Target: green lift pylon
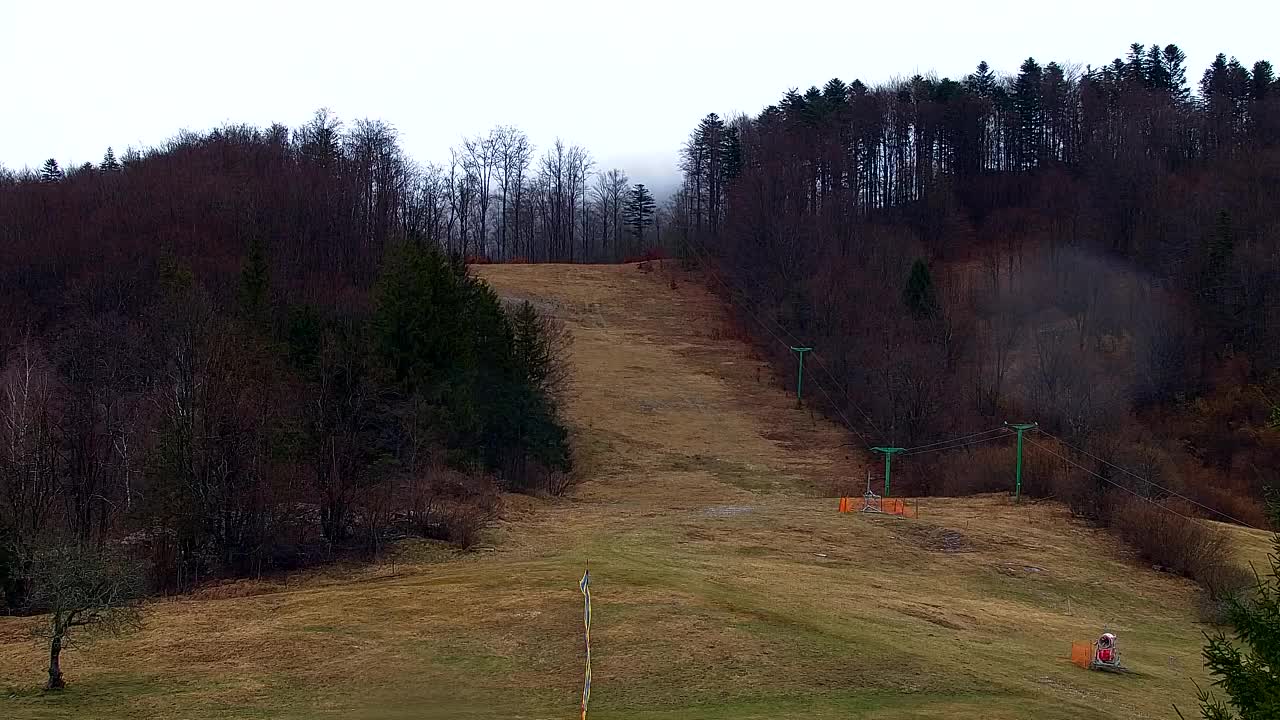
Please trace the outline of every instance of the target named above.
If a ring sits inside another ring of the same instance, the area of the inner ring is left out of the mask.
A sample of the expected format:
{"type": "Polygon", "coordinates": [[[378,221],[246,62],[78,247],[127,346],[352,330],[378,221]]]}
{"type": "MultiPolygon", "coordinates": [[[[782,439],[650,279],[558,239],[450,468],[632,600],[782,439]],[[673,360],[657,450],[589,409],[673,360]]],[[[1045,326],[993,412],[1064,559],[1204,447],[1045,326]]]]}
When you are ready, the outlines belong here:
{"type": "Polygon", "coordinates": [[[1006,420],[1005,425],[1016,431],[1017,431],[1017,450],[1015,480],[1015,503],[1020,500],[1020,494],[1023,452],[1023,436],[1025,432],[1038,426],[1038,423],[1009,424],[1006,420]]]}
{"type": "Polygon", "coordinates": [[[812,347],[791,347],[790,349],[798,354],[798,368],[797,391],[796,393],[798,406],[801,402],[803,378],[804,357],[805,353],[812,351],[812,347]]]}
{"type": "Polygon", "coordinates": [[[871,451],[883,453],[885,456],[885,481],[883,497],[889,497],[890,493],[891,463],[891,458],[894,453],[902,452],[905,448],[893,447],[873,447],[871,451]]]}

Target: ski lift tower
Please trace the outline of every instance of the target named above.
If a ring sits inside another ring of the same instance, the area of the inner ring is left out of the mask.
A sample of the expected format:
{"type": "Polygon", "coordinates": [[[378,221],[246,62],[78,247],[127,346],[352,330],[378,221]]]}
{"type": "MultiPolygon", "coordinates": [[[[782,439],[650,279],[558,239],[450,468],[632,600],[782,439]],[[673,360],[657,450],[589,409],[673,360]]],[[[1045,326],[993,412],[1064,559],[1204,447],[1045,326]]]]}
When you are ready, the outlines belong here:
{"type": "Polygon", "coordinates": [[[883,513],[883,498],[872,491],[871,484],[871,470],[868,470],[867,477],[867,488],[863,495],[864,503],[860,512],[879,513],[883,513]]]}

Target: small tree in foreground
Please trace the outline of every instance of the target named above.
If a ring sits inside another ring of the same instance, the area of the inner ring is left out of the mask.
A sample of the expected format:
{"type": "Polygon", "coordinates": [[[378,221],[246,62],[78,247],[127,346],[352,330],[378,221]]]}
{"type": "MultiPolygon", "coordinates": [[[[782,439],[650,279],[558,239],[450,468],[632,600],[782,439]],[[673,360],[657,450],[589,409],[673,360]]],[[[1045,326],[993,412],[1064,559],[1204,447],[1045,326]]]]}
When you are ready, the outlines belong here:
{"type": "MultiPolygon", "coordinates": [[[[1259,720],[1280,718],[1280,534],[1272,538],[1276,550],[1269,558],[1271,567],[1268,575],[1259,577],[1254,593],[1229,599],[1227,610],[1228,623],[1234,628],[1234,640],[1219,632],[1208,640],[1203,652],[1207,667],[1214,680],[1213,684],[1226,694],[1228,701],[1224,702],[1209,691],[1201,689],[1198,694],[1202,717],[1206,720],[1259,720]]],[[[1272,503],[1273,522],[1280,526],[1280,508],[1272,503]]]]}
{"type": "Polygon", "coordinates": [[[143,591],[142,578],[136,567],[117,554],[77,543],[48,545],[32,552],[29,565],[30,594],[29,602],[32,609],[46,613],[33,629],[33,635],[49,644],[49,658],[47,690],[61,690],[65,685],[60,665],[60,652],[74,641],[81,642],[102,634],[116,635],[139,626],[141,617],[138,601],[143,591]]]}

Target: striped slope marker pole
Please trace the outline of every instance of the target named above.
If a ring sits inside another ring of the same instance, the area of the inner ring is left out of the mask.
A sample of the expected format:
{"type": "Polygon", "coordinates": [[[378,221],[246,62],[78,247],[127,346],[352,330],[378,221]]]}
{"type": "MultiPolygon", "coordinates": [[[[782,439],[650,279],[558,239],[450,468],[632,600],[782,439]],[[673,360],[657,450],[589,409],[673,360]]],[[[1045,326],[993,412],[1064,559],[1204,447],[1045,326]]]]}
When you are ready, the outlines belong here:
{"type": "Polygon", "coordinates": [[[590,640],[591,608],[589,565],[580,582],[580,589],[584,597],[584,622],[585,644],[585,662],[584,685],[581,702],[581,720],[587,720],[587,707],[590,695],[591,683],[591,663],[590,640]]]}

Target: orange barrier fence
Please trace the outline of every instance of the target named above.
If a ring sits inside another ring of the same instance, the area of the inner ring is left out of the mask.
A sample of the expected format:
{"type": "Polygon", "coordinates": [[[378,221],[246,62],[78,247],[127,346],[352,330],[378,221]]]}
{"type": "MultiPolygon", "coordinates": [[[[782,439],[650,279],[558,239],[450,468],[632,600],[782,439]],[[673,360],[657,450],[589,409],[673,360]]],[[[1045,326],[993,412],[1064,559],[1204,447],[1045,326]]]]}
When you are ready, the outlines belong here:
{"type": "Polygon", "coordinates": [[[900,498],[885,498],[875,497],[869,500],[861,497],[840,497],[839,512],[843,513],[865,511],[882,513],[907,518],[916,518],[918,514],[918,503],[909,503],[900,498]]]}
{"type": "Polygon", "coordinates": [[[904,502],[904,500],[899,498],[885,498],[880,501],[880,511],[883,513],[898,516],[912,518],[916,517],[916,508],[904,502]]]}
{"type": "Polygon", "coordinates": [[[1073,642],[1071,649],[1071,662],[1076,665],[1082,668],[1088,669],[1092,663],[1093,657],[1093,644],[1089,642],[1073,642]]]}

